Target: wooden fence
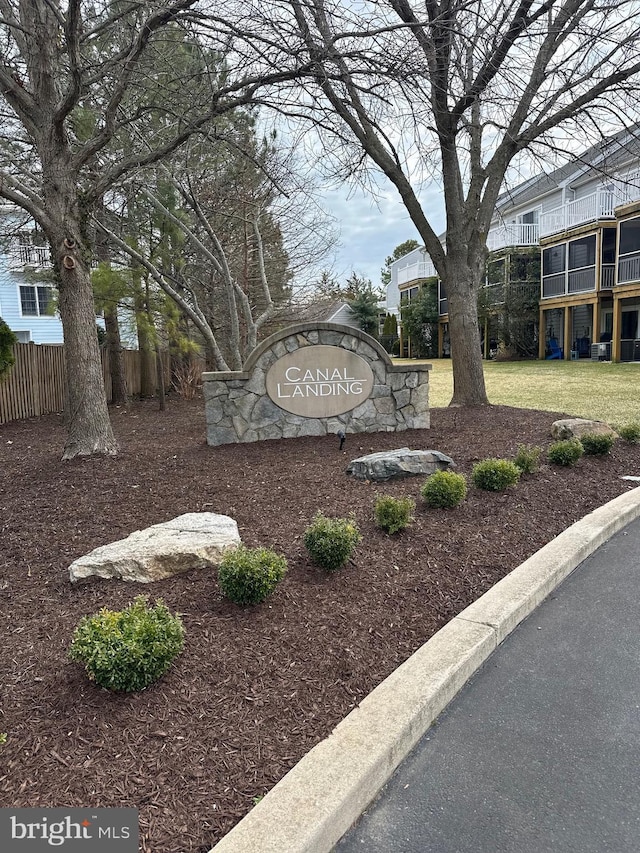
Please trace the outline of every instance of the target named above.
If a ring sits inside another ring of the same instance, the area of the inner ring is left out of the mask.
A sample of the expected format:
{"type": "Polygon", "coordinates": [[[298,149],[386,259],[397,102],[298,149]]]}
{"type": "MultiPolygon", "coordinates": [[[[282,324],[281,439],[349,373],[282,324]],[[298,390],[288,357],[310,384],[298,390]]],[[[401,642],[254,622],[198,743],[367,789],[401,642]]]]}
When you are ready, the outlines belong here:
{"type": "MultiPolygon", "coordinates": [[[[30,343],[14,345],[15,363],[5,378],[0,381],[0,424],[15,420],[38,416],[49,413],[63,411],[65,383],[64,374],[64,345],[38,345],[30,343]]],[[[134,396],[140,393],[141,382],[140,367],[140,351],[124,350],[124,363],[128,394],[134,396]]],[[[107,399],[111,401],[111,380],[109,370],[109,357],[107,351],[102,351],[103,370],[107,399]]],[[[169,387],[171,379],[168,354],[163,354],[166,387],[169,387]]]]}

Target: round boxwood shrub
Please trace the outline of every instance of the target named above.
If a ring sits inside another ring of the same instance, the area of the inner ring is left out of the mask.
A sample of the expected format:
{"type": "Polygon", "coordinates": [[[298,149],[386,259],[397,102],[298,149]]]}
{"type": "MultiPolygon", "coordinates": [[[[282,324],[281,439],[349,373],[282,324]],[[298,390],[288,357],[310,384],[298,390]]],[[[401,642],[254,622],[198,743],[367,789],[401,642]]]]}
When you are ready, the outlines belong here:
{"type": "Polygon", "coordinates": [[[458,506],[464,499],[467,493],[466,481],[463,475],[450,471],[436,471],[429,477],[421,488],[421,495],[428,506],[434,508],[450,508],[458,506]]]}
{"type": "Polygon", "coordinates": [[[580,459],[584,452],[584,449],[580,440],[574,438],[572,439],[557,441],[549,447],[547,454],[549,461],[558,465],[567,467],[572,466],[580,459]]]}
{"type": "Polygon", "coordinates": [[[395,498],[392,496],[379,496],[376,501],[374,509],[376,524],[388,533],[393,534],[406,528],[412,520],[412,514],[415,508],[415,502],[411,497],[399,498],[395,498]]]}
{"type": "Polygon", "coordinates": [[[113,611],[103,608],[96,614],[82,618],[75,629],[69,651],[70,658],[83,664],[90,680],[111,691],[140,691],[163,675],[169,668],[173,660],[182,650],[184,642],[184,629],[180,618],[172,614],[160,599],[152,607],[145,596],[137,596],[134,602],[121,611],[113,611]]]}
{"type": "Polygon", "coordinates": [[[472,470],[472,481],[476,487],[484,490],[493,491],[500,491],[504,490],[508,487],[517,483],[521,474],[521,470],[515,463],[505,459],[498,459],[490,458],[481,461],[475,465],[472,470]]]}
{"type": "Polygon", "coordinates": [[[226,552],[221,561],[218,572],[218,582],[223,595],[238,605],[254,605],[264,600],[275,588],[287,571],[287,563],[285,558],[266,548],[248,548],[241,545],[236,549],[226,552]]]}
{"type": "Polygon", "coordinates": [[[327,570],[332,571],[339,569],[350,557],[362,538],[353,519],[337,518],[328,518],[318,511],[304,533],[304,544],[314,562],[327,570]]]}
{"type": "Polygon", "coordinates": [[[633,422],[619,427],[617,431],[620,437],[624,440],[631,443],[640,443],[640,423],[633,422]]]}
{"type": "Polygon", "coordinates": [[[615,441],[615,436],[611,434],[584,433],[580,438],[580,443],[582,444],[585,454],[592,455],[605,455],[609,453],[615,441]]]}
{"type": "Polygon", "coordinates": [[[536,446],[530,447],[523,445],[519,445],[516,456],[514,458],[513,462],[520,470],[522,474],[529,474],[534,473],[537,469],[542,449],[536,446]]]}

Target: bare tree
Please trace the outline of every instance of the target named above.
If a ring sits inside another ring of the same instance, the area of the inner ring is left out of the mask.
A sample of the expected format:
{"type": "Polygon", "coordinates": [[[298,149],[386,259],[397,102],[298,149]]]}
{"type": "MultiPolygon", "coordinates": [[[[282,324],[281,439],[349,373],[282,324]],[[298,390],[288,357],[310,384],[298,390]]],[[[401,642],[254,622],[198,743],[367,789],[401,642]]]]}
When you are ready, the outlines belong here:
{"type": "MultiPolygon", "coordinates": [[[[290,0],[289,5],[316,76],[295,111],[308,117],[335,140],[326,149],[336,154],[338,167],[346,177],[359,173],[365,162],[381,171],[395,186],[447,290],[454,379],[453,405],[487,403],[477,318],[477,299],[487,256],[486,239],[497,198],[510,166],[526,151],[539,151],[542,145],[559,146],[558,138],[577,137],[582,145],[593,133],[618,129],[635,116],[640,66],[640,17],[632,0],[439,0],[380,0],[353,5],[329,0],[290,0]],[[441,185],[446,213],[446,237],[443,245],[419,196],[427,179],[441,185]]],[[[283,18],[282,29],[291,28],[290,20],[283,18]]]]}
{"type": "Polygon", "coordinates": [[[204,18],[204,11],[211,13],[211,4],[194,0],[156,0],[146,3],[91,0],[0,0],[0,116],[3,120],[0,147],[0,196],[26,210],[40,226],[50,245],[59,291],[59,309],[64,330],[67,386],[67,438],[63,458],[96,453],[114,454],[117,450],[108,415],[97,342],[93,297],[89,272],[93,253],[90,218],[105,193],[131,172],[167,158],[193,136],[239,105],[251,103],[264,88],[291,78],[300,71],[295,49],[271,43],[268,58],[263,50],[249,51],[237,29],[237,17],[204,18]]]}

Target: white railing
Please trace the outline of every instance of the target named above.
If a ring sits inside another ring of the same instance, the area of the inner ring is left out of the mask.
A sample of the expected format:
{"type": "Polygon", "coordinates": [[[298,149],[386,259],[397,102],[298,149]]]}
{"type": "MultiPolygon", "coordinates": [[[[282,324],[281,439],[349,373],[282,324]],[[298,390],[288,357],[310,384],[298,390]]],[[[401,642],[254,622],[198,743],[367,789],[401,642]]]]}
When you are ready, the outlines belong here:
{"type": "Polygon", "coordinates": [[[602,219],[613,219],[615,207],[635,200],[640,199],[640,169],[612,182],[610,189],[601,189],[585,197],[562,205],[541,214],[540,219],[540,236],[546,236],[585,223],[602,219]]]}
{"type": "Polygon", "coordinates": [[[613,190],[598,190],[598,191],[582,198],[565,204],[541,214],[540,219],[540,236],[552,234],[587,222],[614,217],[614,209],[617,203],[616,194],[613,190]]]}
{"type": "Polygon", "coordinates": [[[615,282],[615,264],[603,264],[601,270],[600,290],[613,289],[615,282]]]}
{"type": "Polygon", "coordinates": [[[640,281],[640,252],[637,252],[621,257],[618,262],[618,284],[640,281]]]}
{"type": "Polygon", "coordinates": [[[487,246],[490,251],[493,251],[511,246],[526,246],[537,245],[539,241],[539,231],[537,223],[510,223],[495,227],[490,230],[487,238],[487,246]]]}
{"type": "Polygon", "coordinates": [[[418,262],[402,268],[397,271],[397,281],[398,285],[404,284],[410,281],[438,276],[432,261],[430,261],[418,262]]]}
{"type": "Polygon", "coordinates": [[[615,204],[619,205],[640,199],[640,168],[627,174],[624,179],[620,178],[615,183],[614,189],[615,197],[615,204]]]}
{"type": "Polygon", "coordinates": [[[50,253],[49,247],[28,245],[10,246],[8,253],[8,266],[10,270],[15,270],[26,266],[43,267],[51,266],[50,253]]]}

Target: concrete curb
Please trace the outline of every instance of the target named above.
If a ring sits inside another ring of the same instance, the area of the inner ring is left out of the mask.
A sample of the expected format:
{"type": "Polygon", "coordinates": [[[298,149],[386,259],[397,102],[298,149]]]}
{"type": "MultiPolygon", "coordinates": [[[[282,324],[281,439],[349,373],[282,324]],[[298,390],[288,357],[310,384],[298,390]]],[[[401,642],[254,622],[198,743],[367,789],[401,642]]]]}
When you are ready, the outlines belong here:
{"type": "Polygon", "coordinates": [[[366,697],[327,737],[310,751],[213,849],[214,853],[328,853],[358,817],[449,702],[503,639],[551,593],[572,571],[610,537],[640,515],[640,487],[609,502],[578,521],[532,556],[446,625],[366,697]]]}

